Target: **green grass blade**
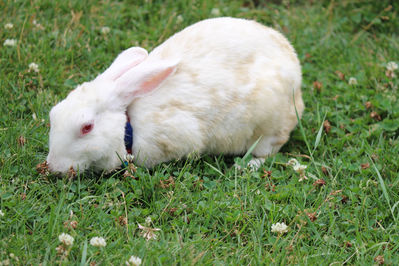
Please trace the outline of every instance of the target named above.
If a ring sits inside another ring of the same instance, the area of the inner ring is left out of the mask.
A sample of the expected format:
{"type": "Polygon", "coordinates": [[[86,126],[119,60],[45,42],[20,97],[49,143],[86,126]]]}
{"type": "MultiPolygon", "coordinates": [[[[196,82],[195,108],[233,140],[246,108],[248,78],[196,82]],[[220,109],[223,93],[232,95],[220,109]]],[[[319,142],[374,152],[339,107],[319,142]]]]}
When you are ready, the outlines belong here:
{"type": "Polygon", "coordinates": [[[214,166],[207,162],[204,163],[207,165],[221,176],[224,177],[226,177],[221,171],[214,166]]]}
{"type": "Polygon", "coordinates": [[[245,168],[248,163],[249,162],[251,158],[251,154],[252,152],[255,148],[261,139],[262,137],[261,135],[251,146],[247,151],[244,156],[240,159],[238,159],[236,160],[236,164],[240,166],[241,168],[245,168]]]}
{"type": "Polygon", "coordinates": [[[247,161],[252,152],[255,148],[261,139],[262,137],[261,135],[252,145],[248,150],[245,155],[244,155],[242,159],[243,161],[247,161]]]}
{"type": "Polygon", "coordinates": [[[322,119],[321,125],[318,131],[314,145],[314,148],[312,153],[314,153],[316,150],[320,142],[323,130],[324,125],[323,124],[325,120],[327,113],[324,116],[323,121],[322,119]]]}
{"type": "Polygon", "coordinates": [[[390,198],[387,190],[383,179],[379,171],[373,161],[369,155],[369,158],[378,177],[379,182],[382,189],[385,200],[386,200],[392,215],[392,216],[396,222],[396,218],[393,212],[390,202],[390,198]]]}
{"type": "Polygon", "coordinates": [[[87,252],[87,238],[84,242],[84,244],[82,254],[80,265],[83,266],[87,265],[86,264],[87,252]]]}

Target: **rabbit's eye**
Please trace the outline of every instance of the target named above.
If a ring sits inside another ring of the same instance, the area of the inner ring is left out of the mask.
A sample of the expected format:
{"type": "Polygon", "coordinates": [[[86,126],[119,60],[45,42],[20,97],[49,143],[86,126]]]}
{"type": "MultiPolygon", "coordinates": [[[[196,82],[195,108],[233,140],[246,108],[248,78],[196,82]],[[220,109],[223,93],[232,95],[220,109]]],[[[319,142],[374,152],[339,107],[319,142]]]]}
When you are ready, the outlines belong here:
{"type": "Polygon", "coordinates": [[[81,129],[81,134],[84,135],[88,134],[93,128],[93,124],[91,123],[87,124],[84,124],[81,129]]]}

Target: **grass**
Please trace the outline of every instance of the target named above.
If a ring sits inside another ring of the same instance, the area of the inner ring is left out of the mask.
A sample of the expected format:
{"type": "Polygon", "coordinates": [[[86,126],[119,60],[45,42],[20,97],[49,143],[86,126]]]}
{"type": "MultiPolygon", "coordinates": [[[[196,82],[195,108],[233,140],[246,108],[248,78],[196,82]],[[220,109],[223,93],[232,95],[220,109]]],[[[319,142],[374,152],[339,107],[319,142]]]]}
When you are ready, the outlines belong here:
{"type": "Polygon", "coordinates": [[[227,264],[377,264],[383,260],[386,264],[399,265],[399,231],[399,138],[398,69],[395,77],[387,77],[386,65],[390,60],[399,63],[398,4],[393,1],[286,1],[282,2],[190,0],[166,1],[5,1],[0,2],[0,113],[0,208],[4,214],[0,219],[0,261],[10,260],[14,265],[124,264],[132,254],[142,258],[145,265],[162,264],[222,265],[227,264]],[[212,17],[212,8],[218,8],[221,15],[251,18],[282,31],[296,48],[303,67],[303,91],[306,108],[302,121],[280,153],[268,159],[260,170],[237,172],[232,166],[235,158],[220,156],[206,156],[162,164],[151,170],[139,167],[133,174],[137,178],[126,177],[120,172],[107,175],[81,174],[72,180],[37,174],[35,166],[44,160],[47,152],[48,114],[50,108],[78,84],[93,78],[108,66],[114,57],[123,49],[135,45],[151,50],[175,32],[199,20],[212,17]],[[152,219],[151,227],[160,228],[157,240],[146,241],[138,228],[149,215],[152,219]],[[65,257],[57,253],[58,237],[64,231],[76,239],[65,257]],[[309,179],[299,183],[299,175],[286,165],[291,157],[308,166],[305,173],[309,179]],[[285,221],[290,231],[281,235],[271,232],[271,224],[285,221]],[[89,241],[93,236],[103,236],[108,246],[101,248],[90,246],[89,241]],[[17,39],[16,47],[2,46],[6,39],[17,39]],[[39,65],[39,73],[28,70],[31,61],[39,65]],[[357,85],[348,84],[350,76],[357,79],[357,85]],[[102,34],[101,27],[110,27],[110,33],[102,34]],[[13,29],[4,29],[5,23],[13,23],[13,29]],[[12,252],[20,261],[10,257],[12,252]],[[77,221],[74,229],[70,221],[77,221]]]}

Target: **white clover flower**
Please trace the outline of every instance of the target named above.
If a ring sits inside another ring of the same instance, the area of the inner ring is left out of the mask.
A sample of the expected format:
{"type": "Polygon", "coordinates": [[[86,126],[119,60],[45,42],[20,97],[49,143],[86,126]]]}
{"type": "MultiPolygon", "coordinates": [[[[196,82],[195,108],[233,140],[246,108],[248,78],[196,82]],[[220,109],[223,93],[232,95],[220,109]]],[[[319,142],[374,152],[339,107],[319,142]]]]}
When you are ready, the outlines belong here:
{"type": "Polygon", "coordinates": [[[392,62],[388,62],[386,66],[387,70],[392,71],[392,72],[398,69],[398,66],[395,62],[391,61],[392,62]]]}
{"type": "Polygon", "coordinates": [[[212,8],[211,13],[212,16],[220,16],[220,9],[218,8],[212,8]]]}
{"type": "Polygon", "coordinates": [[[32,22],[35,27],[42,30],[45,28],[39,23],[35,20],[32,21],[32,22]]]}
{"type": "Polygon", "coordinates": [[[178,15],[176,18],[176,23],[180,24],[181,23],[185,20],[184,19],[182,15],[178,15]]]}
{"type": "Polygon", "coordinates": [[[152,221],[151,217],[149,215],[145,220],[145,224],[148,225],[150,225],[152,221]]]}
{"type": "Polygon", "coordinates": [[[133,163],[134,157],[134,155],[130,154],[126,154],[124,157],[124,161],[127,161],[129,163],[133,163]]]}
{"type": "Polygon", "coordinates": [[[14,253],[10,253],[9,256],[11,259],[17,261],[15,262],[19,262],[19,258],[17,256],[16,257],[14,253]]]}
{"type": "Polygon", "coordinates": [[[299,165],[294,165],[293,167],[294,171],[298,172],[296,173],[300,173],[302,172],[308,167],[305,165],[297,164],[299,165]]]}
{"type": "Polygon", "coordinates": [[[6,23],[4,26],[5,29],[12,29],[14,25],[11,23],[6,23]]]}
{"type": "Polygon", "coordinates": [[[300,174],[300,178],[299,180],[300,182],[304,180],[304,179],[308,179],[305,174],[305,170],[307,167],[307,165],[302,165],[295,159],[293,158],[289,160],[287,164],[292,166],[294,171],[300,174]]]}
{"type": "Polygon", "coordinates": [[[271,228],[271,232],[273,232],[281,234],[286,233],[288,230],[288,226],[283,222],[281,223],[272,224],[271,228]]]}
{"type": "Polygon", "coordinates": [[[142,236],[147,239],[147,241],[152,239],[156,240],[157,238],[157,236],[155,232],[161,230],[158,228],[152,228],[143,226],[139,224],[138,225],[139,229],[142,230],[141,235],[142,236]]]}
{"type": "Polygon", "coordinates": [[[39,68],[38,64],[37,64],[33,62],[29,64],[29,69],[30,71],[39,72],[39,68]]]}
{"type": "Polygon", "coordinates": [[[59,241],[66,245],[67,246],[69,246],[73,244],[74,240],[74,238],[70,235],[65,233],[61,233],[63,234],[59,235],[59,241]]]}
{"type": "Polygon", "coordinates": [[[10,261],[11,260],[7,259],[3,261],[0,261],[0,266],[4,266],[2,265],[6,266],[10,265],[10,261]]]}
{"type": "Polygon", "coordinates": [[[351,85],[357,85],[358,83],[356,78],[354,77],[350,77],[348,82],[350,86],[351,85]]]}
{"type": "Polygon", "coordinates": [[[90,244],[93,246],[98,247],[104,247],[106,246],[106,242],[104,238],[102,237],[94,237],[90,240],[90,244]]]}
{"type": "Polygon", "coordinates": [[[1,209],[0,211],[0,216],[3,217],[5,215],[3,211],[1,209]]]}
{"type": "Polygon", "coordinates": [[[141,258],[135,256],[131,256],[127,262],[126,260],[126,265],[129,266],[137,266],[141,265],[142,261],[141,258]]]}
{"type": "Polygon", "coordinates": [[[101,28],[101,33],[104,34],[108,34],[110,32],[110,28],[106,26],[105,26],[101,28]]]}
{"type": "Polygon", "coordinates": [[[13,39],[6,39],[3,44],[3,46],[12,46],[10,47],[16,46],[17,42],[17,40],[13,39]]]}
{"type": "Polygon", "coordinates": [[[290,159],[288,162],[289,165],[293,166],[294,171],[297,171],[295,172],[300,173],[304,171],[307,167],[307,165],[302,165],[295,159],[290,159]]]}

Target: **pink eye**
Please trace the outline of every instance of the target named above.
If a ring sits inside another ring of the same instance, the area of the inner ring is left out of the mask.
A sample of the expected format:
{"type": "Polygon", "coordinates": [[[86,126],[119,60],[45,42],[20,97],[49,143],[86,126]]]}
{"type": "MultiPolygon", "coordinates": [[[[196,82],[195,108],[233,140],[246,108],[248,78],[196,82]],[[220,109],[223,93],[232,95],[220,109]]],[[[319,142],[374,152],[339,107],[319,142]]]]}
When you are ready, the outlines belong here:
{"type": "Polygon", "coordinates": [[[84,124],[81,129],[81,134],[84,135],[88,134],[93,128],[93,124],[91,123],[89,124],[84,124]]]}

